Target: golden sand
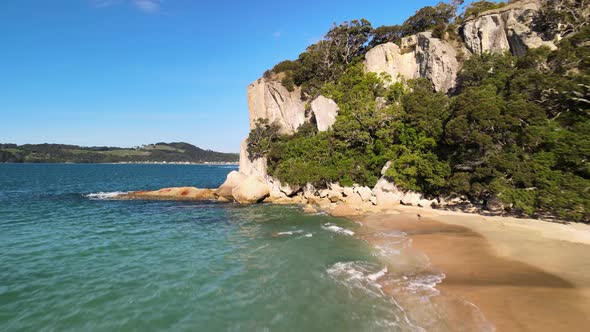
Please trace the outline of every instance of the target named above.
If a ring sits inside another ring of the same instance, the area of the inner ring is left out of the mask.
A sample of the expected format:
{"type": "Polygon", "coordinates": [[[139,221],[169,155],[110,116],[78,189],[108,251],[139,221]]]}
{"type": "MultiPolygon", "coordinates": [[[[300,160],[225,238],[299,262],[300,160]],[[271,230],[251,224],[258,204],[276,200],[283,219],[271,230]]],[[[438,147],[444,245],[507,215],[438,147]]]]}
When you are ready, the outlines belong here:
{"type": "MultiPolygon", "coordinates": [[[[384,239],[371,234],[393,230],[405,232],[410,239],[412,248],[427,255],[434,267],[444,273],[446,277],[436,288],[441,292],[439,301],[450,307],[446,308],[447,326],[439,330],[473,330],[475,325],[468,325],[474,313],[466,311],[464,303],[473,303],[498,331],[586,331],[590,329],[590,228],[585,225],[559,225],[540,221],[450,213],[423,209],[401,207],[397,212],[369,215],[358,219],[365,227],[363,237],[373,244],[379,244],[384,239]]],[[[383,287],[385,291],[399,297],[394,288],[383,287]]]]}

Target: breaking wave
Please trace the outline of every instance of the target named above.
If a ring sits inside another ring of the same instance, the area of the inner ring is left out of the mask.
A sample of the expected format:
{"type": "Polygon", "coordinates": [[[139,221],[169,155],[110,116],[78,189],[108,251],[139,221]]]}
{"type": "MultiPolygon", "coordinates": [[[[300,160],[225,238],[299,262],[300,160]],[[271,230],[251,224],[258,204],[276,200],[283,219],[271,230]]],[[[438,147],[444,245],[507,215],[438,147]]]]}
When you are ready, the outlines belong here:
{"type": "Polygon", "coordinates": [[[355,233],[352,231],[348,229],[343,228],[335,225],[331,223],[326,223],[322,225],[323,230],[324,229],[333,232],[349,236],[353,236],[355,233]]]}
{"type": "Polygon", "coordinates": [[[86,197],[90,199],[99,200],[112,199],[118,196],[127,194],[129,192],[116,191],[114,192],[103,192],[91,193],[84,195],[86,197]]]}

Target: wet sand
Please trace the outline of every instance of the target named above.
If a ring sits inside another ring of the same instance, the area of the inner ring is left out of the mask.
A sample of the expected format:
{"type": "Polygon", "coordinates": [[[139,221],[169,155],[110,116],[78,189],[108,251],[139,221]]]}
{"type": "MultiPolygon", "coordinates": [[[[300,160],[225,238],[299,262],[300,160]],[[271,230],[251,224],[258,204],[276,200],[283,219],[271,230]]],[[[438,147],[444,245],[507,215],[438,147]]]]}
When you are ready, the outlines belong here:
{"type": "MultiPolygon", "coordinates": [[[[499,331],[587,331],[590,327],[590,243],[587,236],[590,232],[586,225],[553,225],[545,222],[461,214],[446,214],[438,211],[403,207],[399,211],[388,214],[377,214],[356,218],[365,226],[363,238],[376,245],[383,245],[386,240],[374,234],[390,231],[403,231],[410,238],[412,249],[423,253],[429,258],[432,267],[445,274],[445,279],[435,287],[441,292],[437,299],[445,309],[445,319],[448,325],[434,330],[483,330],[486,326],[479,322],[473,323],[475,310],[467,310],[469,302],[474,304],[488,321],[499,331]]],[[[403,296],[396,289],[385,285],[384,290],[396,297],[403,296]]]]}

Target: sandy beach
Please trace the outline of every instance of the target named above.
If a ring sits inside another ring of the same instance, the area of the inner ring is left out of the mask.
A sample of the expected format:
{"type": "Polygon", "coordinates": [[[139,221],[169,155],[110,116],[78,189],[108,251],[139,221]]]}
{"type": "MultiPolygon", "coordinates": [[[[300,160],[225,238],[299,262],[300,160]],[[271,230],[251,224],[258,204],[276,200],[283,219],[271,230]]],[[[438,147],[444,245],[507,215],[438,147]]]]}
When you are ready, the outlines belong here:
{"type": "MultiPolygon", "coordinates": [[[[372,244],[381,247],[391,240],[378,235],[387,232],[403,232],[410,240],[411,250],[427,256],[433,269],[443,274],[444,278],[435,287],[441,294],[435,299],[445,307],[444,318],[447,322],[447,327],[440,330],[554,331],[585,331],[590,325],[590,226],[581,224],[564,225],[536,220],[505,217],[486,217],[478,215],[400,206],[397,210],[354,218],[365,226],[361,236],[372,244]]],[[[383,290],[398,298],[403,294],[386,283],[383,290]]]]}

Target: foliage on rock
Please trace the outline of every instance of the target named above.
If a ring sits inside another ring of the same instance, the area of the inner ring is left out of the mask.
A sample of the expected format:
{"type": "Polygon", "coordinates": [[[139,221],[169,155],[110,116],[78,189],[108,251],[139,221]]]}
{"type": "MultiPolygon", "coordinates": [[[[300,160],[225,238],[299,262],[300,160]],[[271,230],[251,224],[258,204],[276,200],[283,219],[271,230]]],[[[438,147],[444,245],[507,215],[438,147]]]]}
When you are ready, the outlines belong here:
{"type": "Polygon", "coordinates": [[[255,122],[255,127],[251,130],[247,139],[247,145],[248,157],[251,161],[266,156],[270,151],[272,143],[279,136],[280,126],[276,123],[271,123],[266,119],[257,119],[255,122]]]}
{"type": "MultiPolygon", "coordinates": [[[[295,61],[280,63],[273,71],[291,73],[294,84],[304,86],[308,94],[320,94],[333,99],[341,109],[332,128],[318,133],[313,126],[303,126],[292,136],[267,135],[269,123],[257,125],[253,132],[264,132],[262,143],[249,150],[251,156],[267,156],[269,174],[286,183],[297,185],[310,183],[319,188],[336,181],[344,185],[355,183],[372,187],[381,175],[381,169],[388,160],[392,162],[385,174],[401,189],[418,191],[428,196],[459,195],[468,197],[474,202],[502,207],[527,215],[550,215],[569,220],[590,222],[590,69],[590,28],[581,23],[552,50],[544,47],[530,50],[520,58],[507,54],[488,54],[474,55],[465,62],[457,78],[457,85],[449,95],[435,92],[430,81],[423,79],[393,82],[390,77],[364,71],[362,64],[355,60],[374,42],[399,41],[405,34],[433,28],[440,37],[448,35],[456,6],[440,4],[420,11],[402,25],[378,28],[369,33],[370,23],[362,21],[333,29],[329,34],[329,41],[352,30],[356,35],[353,51],[345,54],[339,45],[331,63],[320,56],[328,49],[326,39],[313,45],[295,61]]],[[[469,5],[462,17],[473,16],[486,10],[498,8],[504,4],[479,1],[469,5]]],[[[578,4],[587,0],[564,0],[560,3],[578,4]]]]}

